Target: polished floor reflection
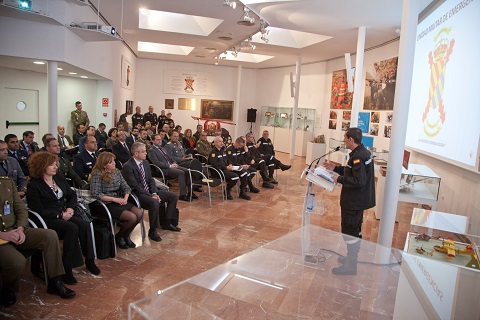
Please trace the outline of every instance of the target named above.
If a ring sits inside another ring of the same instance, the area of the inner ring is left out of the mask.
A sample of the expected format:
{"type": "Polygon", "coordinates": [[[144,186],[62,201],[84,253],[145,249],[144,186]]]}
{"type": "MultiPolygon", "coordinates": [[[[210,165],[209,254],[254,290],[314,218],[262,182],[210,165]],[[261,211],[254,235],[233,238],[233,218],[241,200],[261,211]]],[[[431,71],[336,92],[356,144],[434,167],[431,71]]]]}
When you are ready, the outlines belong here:
{"type": "MultiPolygon", "coordinates": [[[[301,214],[307,182],[299,177],[304,166],[305,158],[294,157],[292,169],[284,172],[278,171],[278,183],[274,190],[262,189],[260,194],[252,195],[252,201],[237,199],[223,202],[218,195],[213,200],[213,208],[209,207],[208,199],[202,197],[192,203],[179,202],[181,233],[158,230],[163,240],[159,243],[152,242],[147,239],[142,244],[139,227],[135,230],[133,239],[138,245],[136,249],[119,250],[115,259],[96,260],[102,272],[98,277],[88,273],[85,268],[76,268],[75,275],[79,283],[71,288],[78,294],[73,300],[64,300],[46,293],[45,283],[31,275],[27,268],[23,274],[17,304],[8,308],[0,307],[0,318],[33,319],[127,319],[128,304],[200,273],[266,244],[299,228],[301,224],[301,214]]],[[[312,215],[312,224],[336,231],[340,231],[339,188],[332,193],[318,192],[316,197],[323,202],[323,215],[312,215]]],[[[410,226],[411,206],[403,205],[401,219],[395,226],[393,246],[402,249],[410,226]]],[[[375,242],[378,236],[379,221],[375,219],[373,210],[368,210],[364,216],[363,239],[375,242]]],[[[284,163],[288,163],[288,156],[279,152],[278,156],[284,163]]],[[[320,294],[328,296],[334,293],[324,292],[320,294]]],[[[178,190],[174,181],[173,192],[178,190]]]]}

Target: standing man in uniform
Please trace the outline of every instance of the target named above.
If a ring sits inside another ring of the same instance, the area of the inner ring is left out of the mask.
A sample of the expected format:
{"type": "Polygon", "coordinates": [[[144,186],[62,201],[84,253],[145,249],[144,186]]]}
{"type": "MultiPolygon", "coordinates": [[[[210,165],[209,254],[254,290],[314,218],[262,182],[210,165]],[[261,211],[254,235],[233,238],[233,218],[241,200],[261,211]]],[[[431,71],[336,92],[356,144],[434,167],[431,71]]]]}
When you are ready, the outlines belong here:
{"type": "Polygon", "coordinates": [[[131,120],[132,118],[132,128],[138,127],[136,125],[140,123],[143,127],[144,123],[144,117],[141,113],[141,108],[142,107],[138,106],[136,108],[136,113],[133,114],[131,120]]]}
{"type": "Polygon", "coordinates": [[[338,166],[329,162],[325,162],[324,165],[327,169],[332,170],[340,175],[332,177],[337,183],[342,184],[342,188],[340,197],[341,215],[341,230],[344,235],[344,240],[347,245],[347,256],[338,258],[342,266],[332,269],[333,273],[339,275],[355,275],[357,272],[357,259],[360,246],[361,230],[363,219],[363,211],[375,206],[374,171],[374,162],[371,153],[366,149],[362,143],[362,131],[358,128],[349,128],[344,135],[344,139],[345,147],[351,150],[350,157],[346,166],[338,166]]]}
{"type": "Polygon", "coordinates": [[[62,280],[62,276],[65,272],[63,267],[62,258],[58,237],[55,231],[50,229],[27,228],[28,218],[28,211],[24,202],[20,199],[13,181],[7,177],[0,177],[0,214],[0,267],[3,283],[0,298],[2,306],[10,306],[16,303],[16,294],[19,284],[19,278],[25,267],[26,259],[20,251],[35,249],[42,249],[45,259],[45,268],[49,278],[47,290],[48,294],[57,294],[62,298],[71,298],[75,296],[75,292],[65,286],[62,280]]]}
{"type": "Polygon", "coordinates": [[[156,113],[154,113],[154,107],[150,105],[148,109],[150,111],[144,114],[144,123],[148,122],[149,120],[152,127],[153,128],[157,126],[158,118],[156,113]]]}
{"type": "Polygon", "coordinates": [[[89,118],[87,112],[82,110],[82,103],[78,100],[75,104],[76,110],[72,111],[71,114],[71,119],[73,126],[73,134],[77,133],[76,132],[77,125],[82,124],[86,127],[88,127],[90,123],[89,118]]]}

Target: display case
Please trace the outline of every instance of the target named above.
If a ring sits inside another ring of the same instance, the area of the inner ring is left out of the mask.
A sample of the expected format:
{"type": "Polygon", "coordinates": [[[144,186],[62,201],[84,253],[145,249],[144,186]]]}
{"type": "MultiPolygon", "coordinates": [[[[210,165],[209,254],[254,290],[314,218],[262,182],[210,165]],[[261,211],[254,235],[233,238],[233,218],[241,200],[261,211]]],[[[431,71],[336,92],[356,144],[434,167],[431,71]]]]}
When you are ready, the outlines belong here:
{"type": "Polygon", "coordinates": [[[407,252],[413,255],[421,255],[427,258],[457,266],[476,270],[480,271],[479,250],[480,241],[478,236],[474,235],[470,227],[469,217],[460,215],[429,210],[414,207],[410,224],[410,232],[408,232],[404,249],[407,252]]]}
{"type": "MultiPolygon", "coordinates": [[[[408,170],[402,167],[398,201],[430,206],[431,210],[435,210],[437,204],[441,178],[427,166],[418,164],[410,164],[408,170]]],[[[375,215],[377,219],[381,219],[385,185],[386,181],[386,175],[379,171],[380,172],[376,172],[377,179],[375,215]]],[[[397,211],[397,222],[399,213],[397,211]]]]}
{"type": "MultiPolygon", "coordinates": [[[[261,108],[261,126],[283,128],[292,129],[293,119],[293,108],[271,107],[265,106],[261,108]]],[[[316,111],[315,109],[299,108],[296,116],[297,120],[296,130],[313,132],[315,120],[316,111]]]]}

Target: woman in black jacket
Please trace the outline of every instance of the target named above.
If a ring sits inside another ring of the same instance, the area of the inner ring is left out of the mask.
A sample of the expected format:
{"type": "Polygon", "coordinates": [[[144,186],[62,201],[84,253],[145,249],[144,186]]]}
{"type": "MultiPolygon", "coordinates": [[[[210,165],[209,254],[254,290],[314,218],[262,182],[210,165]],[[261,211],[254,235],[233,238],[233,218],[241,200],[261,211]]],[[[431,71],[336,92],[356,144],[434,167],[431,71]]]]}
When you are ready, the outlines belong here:
{"type": "Polygon", "coordinates": [[[100,269],[96,266],[95,261],[92,237],[89,223],[74,215],[74,208],[77,204],[77,198],[76,194],[69,186],[64,176],[57,173],[58,168],[57,164],[58,156],[47,152],[37,152],[30,157],[28,165],[32,172],[30,175],[31,180],[27,186],[27,202],[29,209],[33,210],[43,217],[48,228],[55,230],[59,238],[64,240],[63,247],[63,254],[62,258],[66,274],[62,277],[66,284],[73,284],[78,283],[71,272],[74,265],[74,259],[80,252],[80,245],[85,259],[85,266],[91,273],[96,275],[100,273],[100,269]]]}

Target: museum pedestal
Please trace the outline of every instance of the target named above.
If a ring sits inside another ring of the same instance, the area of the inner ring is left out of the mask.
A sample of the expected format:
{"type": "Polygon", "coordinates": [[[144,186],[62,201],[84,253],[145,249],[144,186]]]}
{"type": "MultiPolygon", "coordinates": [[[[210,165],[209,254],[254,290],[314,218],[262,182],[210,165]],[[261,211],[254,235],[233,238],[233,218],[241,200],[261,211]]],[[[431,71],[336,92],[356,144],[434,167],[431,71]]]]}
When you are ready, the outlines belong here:
{"type": "Polygon", "coordinates": [[[324,143],[316,143],[309,141],[307,142],[306,159],[306,164],[309,165],[313,160],[318,158],[327,153],[326,148],[326,144],[324,143]]]}

